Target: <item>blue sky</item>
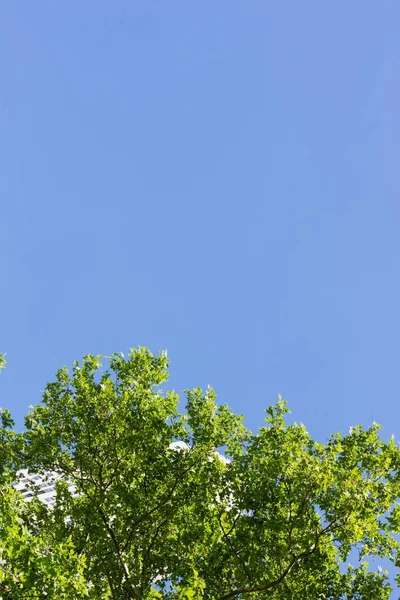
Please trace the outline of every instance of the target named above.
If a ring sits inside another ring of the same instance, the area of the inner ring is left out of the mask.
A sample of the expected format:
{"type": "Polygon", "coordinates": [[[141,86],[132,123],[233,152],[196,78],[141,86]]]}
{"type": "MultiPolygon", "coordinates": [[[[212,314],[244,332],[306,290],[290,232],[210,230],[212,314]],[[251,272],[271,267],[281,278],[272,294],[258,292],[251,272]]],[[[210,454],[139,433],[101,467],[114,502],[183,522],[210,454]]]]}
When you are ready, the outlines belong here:
{"type": "Polygon", "coordinates": [[[399,157],[400,122],[399,2],[310,2],[131,0],[49,2],[4,2],[0,9],[0,181],[1,299],[0,350],[7,352],[8,368],[1,376],[1,405],[10,407],[20,426],[28,405],[39,401],[45,382],[52,379],[57,368],[88,352],[108,354],[143,344],[156,352],[166,347],[171,358],[171,388],[214,385],[221,400],[246,415],[250,427],[262,425],[263,409],[281,394],[288,400],[295,419],[303,422],[321,442],[331,432],[375,420],[384,424],[384,435],[399,435],[400,252],[399,157]]]}

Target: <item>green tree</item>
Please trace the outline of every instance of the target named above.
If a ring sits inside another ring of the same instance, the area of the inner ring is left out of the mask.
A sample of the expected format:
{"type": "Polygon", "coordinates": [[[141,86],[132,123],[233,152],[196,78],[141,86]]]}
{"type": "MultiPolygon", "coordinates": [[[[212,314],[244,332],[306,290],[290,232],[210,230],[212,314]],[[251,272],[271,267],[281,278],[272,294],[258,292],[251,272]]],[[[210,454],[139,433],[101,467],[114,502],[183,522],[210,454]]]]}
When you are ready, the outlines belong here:
{"type": "Polygon", "coordinates": [[[388,599],[391,589],[387,572],[369,566],[369,557],[387,558],[397,565],[399,548],[395,535],[399,531],[400,453],[394,440],[381,441],[378,424],[366,430],[356,426],[347,435],[333,434],[325,445],[313,441],[303,425],[285,423],[286,405],[282,400],[266,411],[266,424],[254,435],[244,427],[242,417],[234,414],[227,406],[218,406],[213,389],[187,391],[185,411],[178,411],[178,396],[173,392],[163,392],[160,387],[166,381],[168,361],[165,355],[155,356],[145,349],[132,350],[128,358],[114,354],[103,371],[99,357],[87,355],[81,364],[75,362],[71,375],[65,367],[58,372],[57,380],[46,387],[42,404],[34,408],[26,419],[25,446],[20,463],[25,467],[42,472],[57,471],[65,482],[57,484],[57,506],[42,517],[42,523],[52,531],[56,543],[67,542],[84,562],[84,575],[96,599],[199,598],[221,600],[231,598],[301,600],[388,599]],[[355,567],[346,563],[351,553],[355,567]],[[68,489],[74,484],[75,494],[68,489]]]}
{"type": "Polygon", "coordinates": [[[46,527],[49,515],[42,503],[36,500],[25,502],[21,494],[14,489],[13,484],[18,477],[17,466],[20,460],[23,447],[23,437],[14,432],[14,423],[8,411],[0,409],[0,600],[12,600],[56,598],[62,600],[88,598],[90,589],[83,575],[85,558],[77,555],[72,542],[67,536],[56,538],[51,528],[46,527]]]}
{"type": "Polygon", "coordinates": [[[0,599],[5,600],[36,598],[40,599],[51,598],[65,600],[89,597],[90,589],[84,577],[84,559],[78,556],[71,541],[66,538],[57,540],[50,531],[40,526],[40,518],[35,519],[44,508],[24,501],[19,493],[9,487],[0,491],[0,599]]]}

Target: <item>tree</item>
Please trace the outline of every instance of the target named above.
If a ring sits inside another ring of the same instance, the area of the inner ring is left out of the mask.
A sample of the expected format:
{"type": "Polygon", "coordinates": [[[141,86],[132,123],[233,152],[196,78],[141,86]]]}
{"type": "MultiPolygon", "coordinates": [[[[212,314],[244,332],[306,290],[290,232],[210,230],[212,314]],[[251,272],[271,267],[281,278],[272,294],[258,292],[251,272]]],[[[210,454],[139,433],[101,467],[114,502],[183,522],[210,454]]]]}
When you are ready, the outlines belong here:
{"type": "Polygon", "coordinates": [[[139,347],[126,358],[114,354],[103,371],[99,357],[89,355],[74,365],[71,375],[65,367],[58,372],[56,381],[47,385],[41,405],[35,407],[27,417],[23,446],[16,451],[18,466],[45,473],[54,470],[63,476],[58,484],[55,510],[41,510],[37,528],[52,532],[54,555],[58,543],[68,546],[79,561],[87,592],[97,599],[172,599],[203,598],[208,600],[243,599],[302,600],[387,599],[390,593],[389,574],[368,564],[369,557],[385,557],[397,565],[399,548],[395,535],[399,532],[400,452],[394,440],[382,441],[377,424],[366,430],[355,426],[347,435],[333,434],[325,445],[314,442],[303,425],[285,423],[287,407],[283,400],[266,410],[266,423],[255,435],[244,427],[243,419],[226,406],[218,406],[213,389],[186,391],[186,411],[178,412],[178,396],[173,392],[163,392],[160,387],[167,379],[167,358],[139,347]],[[350,553],[356,565],[346,565],[350,553]]]}
{"type": "Polygon", "coordinates": [[[24,502],[22,496],[12,486],[17,477],[17,463],[23,447],[23,438],[13,431],[14,423],[8,410],[0,409],[0,600],[9,600],[35,598],[39,599],[52,598],[67,600],[88,597],[90,589],[84,577],[84,556],[78,557],[72,542],[67,536],[57,539],[52,530],[47,528],[48,516],[46,509],[39,501],[24,502]]]}
{"type": "Polygon", "coordinates": [[[67,539],[56,540],[51,532],[42,527],[40,519],[34,519],[44,508],[23,501],[19,494],[12,488],[1,489],[0,498],[0,596],[1,600],[9,600],[35,598],[39,599],[54,598],[63,600],[87,598],[90,590],[83,574],[84,560],[78,556],[71,541],[67,539]]]}

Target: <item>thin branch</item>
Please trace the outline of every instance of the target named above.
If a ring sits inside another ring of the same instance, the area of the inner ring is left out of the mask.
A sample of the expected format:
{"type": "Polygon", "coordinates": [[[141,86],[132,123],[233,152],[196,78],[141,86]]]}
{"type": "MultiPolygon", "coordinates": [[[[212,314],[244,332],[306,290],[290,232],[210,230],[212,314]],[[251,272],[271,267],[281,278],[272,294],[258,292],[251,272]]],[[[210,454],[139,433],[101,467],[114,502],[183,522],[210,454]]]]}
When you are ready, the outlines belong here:
{"type": "Polygon", "coordinates": [[[179,483],[185,474],[189,472],[193,465],[191,463],[190,466],[182,471],[177,478],[174,483],[167,496],[151,509],[147,511],[143,514],[132,524],[131,529],[124,545],[123,550],[126,551],[131,541],[136,529],[138,525],[151,515],[165,506],[169,502],[179,483]]]}
{"type": "Polygon", "coordinates": [[[123,559],[121,549],[118,541],[115,535],[114,531],[110,525],[104,512],[101,507],[98,507],[98,511],[100,515],[104,525],[111,539],[113,544],[121,567],[125,577],[127,583],[130,587],[130,591],[133,598],[137,598],[137,595],[133,587],[130,583],[130,575],[126,565],[123,559]]]}
{"type": "Polygon", "coordinates": [[[315,542],[309,549],[292,558],[290,562],[278,578],[272,581],[265,582],[255,586],[250,586],[237,588],[221,596],[219,596],[217,600],[228,600],[229,598],[233,598],[241,594],[249,593],[248,594],[274,589],[279,586],[284,580],[293,568],[299,561],[315,552],[321,537],[327,532],[331,530],[335,527],[336,519],[330,523],[317,534],[315,542]]]}

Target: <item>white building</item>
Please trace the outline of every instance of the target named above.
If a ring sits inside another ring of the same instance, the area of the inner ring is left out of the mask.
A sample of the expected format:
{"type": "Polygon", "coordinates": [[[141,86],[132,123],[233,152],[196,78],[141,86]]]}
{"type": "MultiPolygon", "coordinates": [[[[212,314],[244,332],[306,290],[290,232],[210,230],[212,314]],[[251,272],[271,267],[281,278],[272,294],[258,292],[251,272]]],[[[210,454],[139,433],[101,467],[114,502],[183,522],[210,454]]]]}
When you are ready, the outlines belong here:
{"type": "MultiPolygon", "coordinates": [[[[19,473],[19,479],[17,483],[15,483],[14,488],[22,493],[23,497],[28,501],[34,496],[37,490],[37,496],[42,502],[51,507],[55,506],[55,499],[56,495],[55,484],[60,477],[56,472],[50,472],[44,476],[37,474],[30,473],[26,470],[24,470],[19,473]]],[[[73,491],[73,486],[70,486],[70,491],[73,491]]]]}

